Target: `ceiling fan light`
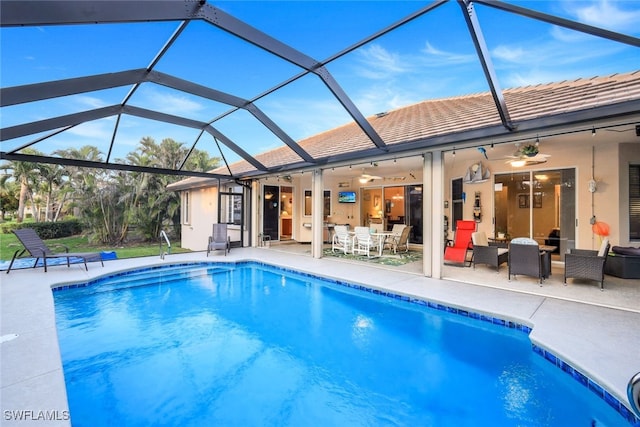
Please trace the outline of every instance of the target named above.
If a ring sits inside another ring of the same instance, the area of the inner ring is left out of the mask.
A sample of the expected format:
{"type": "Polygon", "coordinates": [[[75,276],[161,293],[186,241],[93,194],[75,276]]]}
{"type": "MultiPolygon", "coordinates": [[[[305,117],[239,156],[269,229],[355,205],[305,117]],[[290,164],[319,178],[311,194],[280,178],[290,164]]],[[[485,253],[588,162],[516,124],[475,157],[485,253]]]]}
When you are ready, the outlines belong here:
{"type": "Polygon", "coordinates": [[[359,180],[360,183],[363,184],[367,183],[368,182],[368,178],[362,177],[360,177],[359,180]]]}
{"type": "Polygon", "coordinates": [[[521,167],[525,165],[526,164],[526,160],[514,160],[510,162],[512,167],[521,167]]]}

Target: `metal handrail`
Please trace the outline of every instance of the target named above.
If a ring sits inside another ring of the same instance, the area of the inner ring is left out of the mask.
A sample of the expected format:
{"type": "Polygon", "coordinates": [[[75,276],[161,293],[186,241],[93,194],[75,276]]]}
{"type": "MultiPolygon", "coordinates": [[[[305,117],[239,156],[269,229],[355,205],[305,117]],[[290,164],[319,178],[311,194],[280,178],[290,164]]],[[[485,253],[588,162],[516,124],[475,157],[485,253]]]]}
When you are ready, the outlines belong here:
{"type": "Polygon", "coordinates": [[[159,236],[160,240],[160,255],[161,259],[164,259],[164,256],[170,254],[171,252],[171,244],[169,239],[165,231],[163,230],[162,229],[159,236]],[[163,237],[166,242],[167,246],[167,251],[163,251],[163,237]]]}
{"type": "Polygon", "coordinates": [[[640,371],[631,378],[628,384],[627,391],[628,398],[632,409],[639,418],[640,416],[640,371]]]}

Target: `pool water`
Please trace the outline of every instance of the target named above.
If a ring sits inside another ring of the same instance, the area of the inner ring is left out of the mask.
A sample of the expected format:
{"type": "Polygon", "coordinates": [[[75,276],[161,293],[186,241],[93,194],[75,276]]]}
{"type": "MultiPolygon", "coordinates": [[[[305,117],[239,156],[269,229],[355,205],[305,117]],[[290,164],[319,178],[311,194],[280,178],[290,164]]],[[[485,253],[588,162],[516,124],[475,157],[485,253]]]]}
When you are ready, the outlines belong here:
{"type": "Polygon", "coordinates": [[[371,293],[257,263],[238,264],[183,266],[144,270],[93,282],[83,287],[55,291],[57,326],[73,426],[354,426],[629,426],[617,412],[585,387],[533,352],[526,332],[371,293]]]}

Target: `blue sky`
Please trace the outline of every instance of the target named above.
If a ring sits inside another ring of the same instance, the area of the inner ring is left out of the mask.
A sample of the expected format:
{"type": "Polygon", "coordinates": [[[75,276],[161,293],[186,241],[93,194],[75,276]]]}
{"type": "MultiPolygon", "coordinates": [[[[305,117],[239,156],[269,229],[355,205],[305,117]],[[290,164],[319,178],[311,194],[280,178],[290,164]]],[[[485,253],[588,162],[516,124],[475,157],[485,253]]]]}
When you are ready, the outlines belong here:
{"type": "MultiPolygon", "coordinates": [[[[452,1],[326,66],[365,117],[425,100],[488,91],[487,85],[458,4],[452,1]]],[[[177,27],[177,22],[155,23],[1,28],[0,81],[4,87],[146,67],[177,27]]],[[[476,4],[476,10],[501,87],[505,88],[639,70],[640,49],[582,34],[476,4]]],[[[323,60],[426,5],[431,2],[374,1],[208,2],[317,60],[323,60]]],[[[154,69],[245,98],[253,98],[301,71],[292,65],[203,22],[192,22],[154,69]]],[[[309,75],[257,101],[257,105],[296,141],[350,121],[349,116],[316,75],[309,75]]],[[[640,37],[640,1],[597,0],[593,1],[554,0],[516,3],[523,6],[636,37],[640,37]]],[[[130,88],[126,87],[2,108],[0,123],[4,127],[120,103],[130,88]]],[[[130,104],[207,122],[229,110],[228,106],[151,84],[144,84],[133,97],[130,104]]],[[[198,131],[124,115],[119,127],[111,160],[127,155],[145,135],[155,139],[172,138],[191,146],[199,135],[198,131]]],[[[283,144],[247,113],[240,110],[213,124],[252,155],[283,144]]],[[[111,118],[83,124],[33,146],[48,155],[55,150],[91,144],[99,147],[106,156],[116,119],[111,118]]],[[[205,134],[196,146],[215,156],[220,155],[212,138],[205,134]]],[[[4,152],[34,140],[36,136],[1,142],[4,152]]],[[[229,162],[239,159],[233,152],[222,149],[229,162]]]]}

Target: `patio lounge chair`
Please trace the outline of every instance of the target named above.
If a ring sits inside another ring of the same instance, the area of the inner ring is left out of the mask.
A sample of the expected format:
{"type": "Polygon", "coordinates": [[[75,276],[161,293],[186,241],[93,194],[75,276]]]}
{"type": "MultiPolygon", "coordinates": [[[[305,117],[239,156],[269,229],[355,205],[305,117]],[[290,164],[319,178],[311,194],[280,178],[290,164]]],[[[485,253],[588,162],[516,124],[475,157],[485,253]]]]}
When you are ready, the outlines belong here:
{"type": "Polygon", "coordinates": [[[47,259],[66,258],[68,268],[70,265],[72,258],[80,259],[84,262],[85,268],[88,272],[87,261],[95,261],[99,260],[104,267],[101,252],[87,253],[70,253],[65,245],[58,245],[65,249],[65,252],[59,253],[54,253],[37,234],[34,229],[28,228],[23,229],[13,230],[13,232],[24,247],[22,250],[17,250],[14,254],[7,270],[7,274],[10,272],[16,259],[22,257],[27,252],[31,257],[35,258],[33,269],[37,266],[39,259],[43,259],[44,272],[47,272],[47,259]]]}
{"type": "Polygon", "coordinates": [[[412,227],[413,226],[404,226],[403,224],[401,232],[399,235],[394,235],[387,239],[384,245],[389,245],[395,254],[399,249],[404,248],[404,252],[408,252],[409,247],[408,245],[408,241],[412,227]]]}
{"type": "Polygon", "coordinates": [[[566,278],[574,278],[592,280],[600,282],[600,288],[604,291],[604,271],[610,246],[609,241],[606,237],[603,240],[599,251],[589,250],[571,249],[570,253],[565,254],[565,263],[564,284],[566,285],[566,278]]]}
{"type": "Polygon", "coordinates": [[[467,260],[467,252],[473,248],[471,235],[476,229],[476,222],[467,220],[458,220],[456,224],[456,231],[453,246],[445,246],[444,260],[455,263],[461,263],[466,266],[467,260]]]}
{"type": "Polygon", "coordinates": [[[345,225],[336,225],[334,228],[334,232],[332,240],[332,253],[337,249],[342,251],[346,254],[352,250],[353,240],[353,236],[349,232],[349,227],[345,225]]]}
{"type": "Polygon", "coordinates": [[[225,257],[230,250],[230,238],[227,232],[227,224],[221,223],[223,224],[213,224],[213,230],[212,235],[208,237],[207,254],[207,258],[210,252],[217,250],[223,250],[225,257]]]}
{"type": "Polygon", "coordinates": [[[355,236],[353,238],[353,252],[360,254],[365,254],[370,258],[370,250],[373,248],[377,248],[378,243],[377,239],[374,239],[371,235],[369,227],[360,226],[356,226],[354,229],[355,236]]]}
{"type": "Polygon", "coordinates": [[[544,251],[540,251],[539,244],[534,240],[529,238],[521,237],[513,239],[509,244],[508,255],[508,279],[511,280],[511,275],[515,275],[519,274],[538,278],[541,287],[544,280],[548,275],[547,268],[550,269],[550,264],[548,267],[545,256],[547,255],[544,251]]]}
{"type": "Polygon", "coordinates": [[[485,232],[475,232],[472,234],[473,252],[473,268],[475,269],[476,264],[486,264],[495,267],[497,271],[499,271],[500,265],[508,261],[509,254],[508,249],[499,247],[498,244],[493,243],[489,243],[485,232]]]}

